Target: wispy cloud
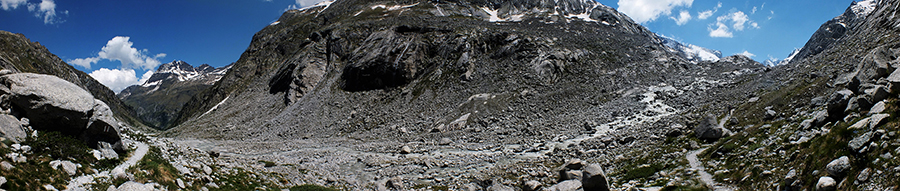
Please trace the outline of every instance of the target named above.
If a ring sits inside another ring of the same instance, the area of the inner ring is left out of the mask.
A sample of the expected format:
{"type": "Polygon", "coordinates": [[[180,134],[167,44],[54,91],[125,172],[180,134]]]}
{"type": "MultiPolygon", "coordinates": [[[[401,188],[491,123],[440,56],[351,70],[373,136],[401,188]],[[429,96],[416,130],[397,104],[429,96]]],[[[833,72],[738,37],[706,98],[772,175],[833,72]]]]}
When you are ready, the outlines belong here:
{"type": "Polygon", "coordinates": [[[678,16],[678,17],[671,16],[670,19],[674,20],[678,26],[683,25],[685,24],[692,19],[692,17],[689,12],[690,11],[682,10],[678,16]]]}
{"type": "Polygon", "coordinates": [[[740,11],[733,11],[731,13],[717,17],[716,22],[708,27],[709,35],[711,37],[719,37],[730,38],[734,36],[732,30],[742,31],[749,25],[750,28],[758,29],[759,27],[758,23],[750,19],[744,12],[740,11]]]}
{"type": "Polygon", "coordinates": [[[722,7],[722,3],[720,2],[718,2],[717,6],[710,10],[702,11],[703,12],[698,12],[698,16],[697,18],[701,20],[704,20],[708,18],[718,11],[718,9],[722,7]]]}
{"type": "Polygon", "coordinates": [[[66,21],[57,16],[60,14],[63,15],[68,15],[68,10],[60,11],[56,11],[56,3],[52,0],[42,0],[38,3],[27,2],[29,0],[0,0],[0,9],[7,11],[18,9],[18,7],[23,6],[27,7],[28,11],[34,14],[34,16],[38,18],[42,18],[45,24],[53,24],[65,22],[66,21]]]}

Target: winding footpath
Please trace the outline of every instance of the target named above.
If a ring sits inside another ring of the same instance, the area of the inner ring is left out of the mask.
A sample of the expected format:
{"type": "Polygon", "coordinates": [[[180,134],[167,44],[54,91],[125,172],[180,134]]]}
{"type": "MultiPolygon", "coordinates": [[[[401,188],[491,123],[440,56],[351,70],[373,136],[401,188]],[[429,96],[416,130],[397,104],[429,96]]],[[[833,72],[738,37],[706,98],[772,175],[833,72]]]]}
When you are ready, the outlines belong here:
{"type": "Polygon", "coordinates": [[[712,177],[712,175],[707,172],[702,164],[698,159],[697,155],[709,148],[703,148],[693,151],[689,152],[686,156],[692,169],[695,169],[700,176],[700,180],[705,184],[711,186],[713,190],[720,191],[731,191],[736,189],[734,189],[726,186],[715,181],[712,177]]]}
{"type": "Polygon", "coordinates": [[[116,172],[126,173],[125,172],[127,169],[132,167],[138,163],[145,156],[149,150],[149,146],[147,144],[140,142],[134,142],[137,147],[131,156],[125,161],[121,164],[117,166],[112,170],[103,171],[93,174],[85,175],[74,178],[70,180],[66,190],[86,190],[83,185],[93,183],[95,179],[104,177],[108,178],[116,172]]]}

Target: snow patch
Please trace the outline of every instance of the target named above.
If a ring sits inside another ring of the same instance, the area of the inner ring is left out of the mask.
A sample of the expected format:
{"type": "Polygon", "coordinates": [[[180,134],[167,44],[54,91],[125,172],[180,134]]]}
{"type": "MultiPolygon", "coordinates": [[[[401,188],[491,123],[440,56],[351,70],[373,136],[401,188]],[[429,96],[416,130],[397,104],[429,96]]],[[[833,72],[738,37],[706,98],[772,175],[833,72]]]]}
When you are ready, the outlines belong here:
{"type": "Polygon", "coordinates": [[[202,118],[202,117],[216,109],[222,104],[226,102],[230,97],[231,96],[227,96],[226,98],[221,101],[211,108],[206,112],[197,118],[202,118]]]}
{"type": "Polygon", "coordinates": [[[269,25],[271,26],[280,24],[280,21],[276,21],[272,23],[269,25]]]}
{"type": "Polygon", "coordinates": [[[851,9],[856,15],[860,17],[864,17],[868,15],[873,12],[876,8],[878,3],[880,3],[876,0],[865,0],[861,1],[855,2],[854,3],[851,7],[851,9]]]}
{"type": "Polygon", "coordinates": [[[335,1],[325,1],[318,3],[314,5],[298,9],[298,11],[305,11],[313,8],[320,7],[324,7],[324,8],[320,10],[320,12],[325,10],[335,1]]]}
{"type": "Polygon", "coordinates": [[[388,11],[393,11],[403,9],[407,9],[415,6],[419,4],[420,3],[414,3],[416,4],[404,5],[400,5],[388,6],[383,4],[377,5],[371,7],[372,10],[379,8],[385,9],[388,11]]]}

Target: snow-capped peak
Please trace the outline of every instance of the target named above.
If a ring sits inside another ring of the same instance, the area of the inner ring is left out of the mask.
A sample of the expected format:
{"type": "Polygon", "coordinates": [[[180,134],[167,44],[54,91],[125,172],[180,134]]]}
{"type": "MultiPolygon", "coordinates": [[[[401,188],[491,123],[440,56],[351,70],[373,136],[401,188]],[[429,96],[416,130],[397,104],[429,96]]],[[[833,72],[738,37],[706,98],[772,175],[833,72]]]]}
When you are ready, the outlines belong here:
{"type": "Polygon", "coordinates": [[[791,62],[795,57],[797,55],[798,55],[802,48],[797,48],[791,52],[788,57],[782,60],[779,60],[775,58],[771,58],[766,60],[763,64],[769,66],[777,66],[787,64],[791,62]]]}
{"type": "Polygon", "coordinates": [[[212,77],[212,82],[214,82],[221,78],[230,67],[221,68],[217,69],[205,64],[197,67],[196,68],[185,62],[180,60],[164,64],[159,66],[156,72],[145,82],[140,86],[149,87],[161,84],[163,80],[174,79],[180,82],[194,80],[205,79],[208,77],[212,77]]]}
{"type": "Polygon", "coordinates": [[[722,58],[722,54],[721,51],[706,48],[691,44],[681,42],[672,38],[659,34],[658,35],[663,43],[670,48],[679,55],[690,61],[694,62],[701,61],[711,61],[715,62],[722,58]]]}
{"type": "Polygon", "coordinates": [[[876,7],[879,2],[879,0],[863,0],[861,1],[852,2],[851,9],[858,17],[864,17],[868,15],[875,10],[876,7]]]}

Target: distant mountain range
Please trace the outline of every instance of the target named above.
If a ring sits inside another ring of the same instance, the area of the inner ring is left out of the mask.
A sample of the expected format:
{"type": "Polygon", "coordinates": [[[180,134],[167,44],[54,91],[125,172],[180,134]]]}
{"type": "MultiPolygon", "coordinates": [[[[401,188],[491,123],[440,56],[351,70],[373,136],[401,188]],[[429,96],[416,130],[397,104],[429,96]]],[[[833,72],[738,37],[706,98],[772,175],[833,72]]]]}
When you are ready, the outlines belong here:
{"type": "Polygon", "coordinates": [[[175,61],[159,66],[157,70],[147,81],[140,85],[136,85],[128,87],[118,94],[118,97],[126,103],[134,108],[138,117],[144,121],[149,126],[161,129],[166,127],[180,110],[185,103],[193,96],[209,87],[224,76],[226,72],[230,69],[230,65],[222,68],[215,68],[205,64],[195,67],[183,61],[175,61]]]}

